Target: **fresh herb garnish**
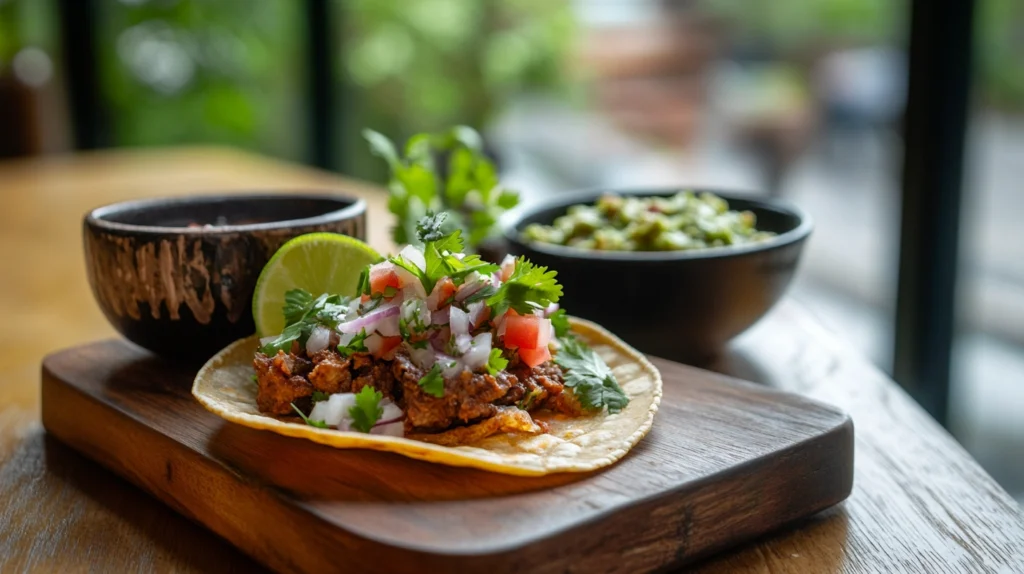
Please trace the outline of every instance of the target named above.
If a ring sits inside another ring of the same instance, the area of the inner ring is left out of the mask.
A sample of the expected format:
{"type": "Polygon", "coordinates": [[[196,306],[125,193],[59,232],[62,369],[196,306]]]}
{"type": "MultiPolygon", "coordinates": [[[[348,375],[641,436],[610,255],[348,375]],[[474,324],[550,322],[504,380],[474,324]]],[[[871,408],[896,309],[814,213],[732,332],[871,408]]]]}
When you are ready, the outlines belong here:
{"type": "Polygon", "coordinates": [[[562,288],[556,279],[557,272],[542,266],[536,266],[521,256],[516,262],[514,271],[509,279],[492,295],[486,300],[486,304],[493,309],[493,316],[497,317],[503,314],[510,308],[521,314],[528,314],[539,308],[545,308],[550,304],[558,301],[562,294],[562,288]]]}
{"type": "Polygon", "coordinates": [[[428,394],[439,398],[444,396],[444,380],[441,367],[439,363],[435,363],[429,372],[418,381],[419,386],[428,394]]]}
{"type": "Polygon", "coordinates": [[[369,352],[365,344],[365,340],[368,336],[365,329],[363,329],[351,339],[348,345],[339,345],[337,349],[342,356],[348,357],[357,352],[369,352]]]}
{"type": "Polygon", "coordinates": [[[489,374],[494,375],[498,372],[504,370],[508,364],[508,360],[503,357],[501,349],[497,348],[493,348],[490,352],[488,362],[486,366],[489,374]]]}
{"type": "Polygon", "coordinates": [[[556,338],[561,338],[569,336],[570,327],[571,328],[566,311],[563,309],[558,309],[548,317],[550,320],[555,332],[556,338]]]}
{"type": "Polygon", "coordinates": [[[407,140],[403,158],[395,145],[385,136],[369,129],[363,132],[372,152],[386,161],[390,171],[388,208],[398,219],[392,231],[393,238],[397,244],[416,244],[419,237],[417,224],[428,212],[449,211],[452,215],[445,227],[445,235],[456,229],[463,230],[472,248],[496,234],[496,224],[501,214],[519,203],[518,193],[500,187],[495,167],[483,150],[482,141],[478,133],[469,127],[459,126],[444,132],[418,134],[407,140]],[[447,161],[446,169],[438,171],[437,160],[446,157],[447,161]]]}
{"type": "Polygon", "coordinates": [[[383,396],[381,392],[376,390],[369,386],[364,386],[359,393],[355,394],[355,405],[350,408],[348,413],[352,421],[352,427],[362,432],[367,433],[371,430],[383,414],[383,408],[379,406],[383,396]]]}
{"type": "Polygon", "coordinates": [[[314,391],[312,395],[312,402],[314,403],[324,401],[329,399],[330,395],[326,393],[319,391],[314,391]]]}
{"type": "Polygon", "coordinates": [[[325,421],[319,420],[312,420],[305,415],[294,403],[291,403],[291,406],[296,413],[298,414],[307,425],[315,427],[324,429],[329,428],[325,421]]]}
{"type": "Polygon", "coordinates": [[[400,256],[390,257],[389,261],[401,267],[419,279],[427,293],[431,293],[438,281],[447,276],[458,285],[466,276],[473,272],[488,274],[498,270],[498,266],[485,262],[477,255],[469,255],[455,256],[465,251],[460,229],[445,233],[444,224],[448,214],[441,213],[428,215],[422,218],[417,225],[417,235],[423,243],[424,260],[426,265],[426,269],[421,269],[411,262],[400,256]]]}
{"type": "Polygon", "coordinates": [[[320,325],[334,329],[348,310],[351,301],[338,295],[323,294],[314,299],[310,293],[302,289],[293,289],[286,292],[283,311],[286,319],[286,327],[275,339],[261,347],[260,351],[268,356],[275,355],[280,351],[289,352],[293,342],[298,341],[300,345],[304,345],[315,326],[320,325]]]}
{"type": "Polygon", "coordinates": [[[555,363],[562,367],[565,386],[572,389],[574,395],[586,410],[599,410],[607,406],[609,413],[617,413],[628,404],[629,400],[607,365],[588,345],[571,336],[560,339],[561,345],[554,358],[555,363]]]}

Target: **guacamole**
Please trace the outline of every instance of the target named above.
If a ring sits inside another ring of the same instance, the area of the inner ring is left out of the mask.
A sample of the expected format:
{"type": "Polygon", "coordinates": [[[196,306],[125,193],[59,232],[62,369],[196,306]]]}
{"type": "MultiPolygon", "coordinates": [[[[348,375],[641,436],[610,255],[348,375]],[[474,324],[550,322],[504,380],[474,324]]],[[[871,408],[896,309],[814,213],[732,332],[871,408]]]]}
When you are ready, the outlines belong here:
{"type": "Polygon", "coordinates": [[[684,191],[668,197],[642,197],[605,194],[593,205],[576,205],[569,207],[566,214],[554,220],[553,225],[530,224],[523,232],[524,240],[555,244],[591,250],[620,251],[672,251],[743,245],[763,241],[775,236],[773,232],[759,231],[755,228],[756,218],[752,212],[730,210],[727,201],[713,194],[684,191]]]}

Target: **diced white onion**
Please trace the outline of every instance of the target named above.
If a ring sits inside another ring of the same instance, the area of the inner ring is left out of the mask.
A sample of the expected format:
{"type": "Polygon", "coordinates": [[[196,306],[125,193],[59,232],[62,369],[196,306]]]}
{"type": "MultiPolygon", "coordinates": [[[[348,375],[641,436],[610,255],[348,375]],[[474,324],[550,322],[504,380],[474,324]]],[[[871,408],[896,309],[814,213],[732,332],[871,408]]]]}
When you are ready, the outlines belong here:
{"type": "Polygon", "coordinates": [[[381,350],[383,343],[382,337],[376,333],[373,333],[366,337],[364,341],[364,345],[369,353],[376,355],[381,350]]]}
{"type": "Polygon", "coordinates": [[[339,346],[347,346],[356,337],[357,333],[343,333],[340,335],[339,346]]]}
{"type": "Polygon", "coordinates": [[[449,313],[448,309],[440,309],[432,312],[431,317],[431,323],[435,325],[445,325],[449,323],[449,313]]]}
{"type": "Polygon", "coordinates": [[[382,408],[383,412],[379,420],[379,422],[387,421],[396,419],[400,419],[404,416],[402,410],[388,398],[381,399],[379,406],[382,408]]]}
{"type": "Polygon", "coordinates": [[[514,256],[510,254],[505,256],[501,263],[500,267],[501,279],[504,280],[511,276],[514,271],[516,261],[514,256]]]}
{"type": "Polygon", "coordinates": [[[306,350],[309,355],[317,353],[325,349],[329,345],[331,330],[318,324],[313,329],[306,343],[306,350]]]}
{"type": "Polygon", "coordinates": [[[455,347],[457,351],[461,354],[466,353],[470,349],[472,342],[472,337],[467,334],[458,334],[455,338],[455,347]]]}
{"type": "Polygon", "coordinates": [[[449,324],[453,334],[458,335],[465,335],[469,333],[469,318],[467,313],[453,305],[450,307],[449,324]]]}
{"type": "Polygon", "coordinates": [[[488,363],[488,361],[492,346],[492,338],[491,333],[487,332],[478,335],[472,339],[470,349],[463,355],[462,359],[466,366],[471,370],[476,370],[481,368],[488,363]]]}
{"type": "Polygon", "coordinates": [[[330,426],[336,427],[340,430],[350,430],[351,420],[349,417],[349,411],[355,404],[355,393],[337,393],[332,395],[325,401],[316,402],[309,416],[309,420],[321,420],[330,426]]]}
{"type": "Polygon", "coordinates": [[[461,373],[465,368],[461,362],[455,359],[447,358],[446,360],[440,361],[442,366],[442,375],[447,378],[453,377],[461,373]]]}
{"type": "Polygon", "coordinates": [[[395,317],[395,324],[397,330],[397,319],[400,309],[398,305],[393,303],[385,303],[365,315],[339,325],[338,330],[343,333],[358,333],[365,329],[368,332],[372,332],[382,320],[392,317],[395,317]]]}
{"type": "Polygon", "coordinates": [[[426,270],[426,264],[423,252],[418,248],[411,245],[408,245],[399,252],[399,256],[403,258],[416,266],[421,270],[426,270]]]}
{"type": "Polygon", "coordinates": [[[435,361],[435,352],[429,348],[418,349],[410,346],[409,353],[412,360],[420,369],[428,370],[432,367],[435,361]]]}
{"type": "Polygon", "coordinates": [[[260,338],[260,345],[262,346],[266,345],[271,342],[278,338],[279,335],[271,335],[273,336],[269,336],[260,338]]]}

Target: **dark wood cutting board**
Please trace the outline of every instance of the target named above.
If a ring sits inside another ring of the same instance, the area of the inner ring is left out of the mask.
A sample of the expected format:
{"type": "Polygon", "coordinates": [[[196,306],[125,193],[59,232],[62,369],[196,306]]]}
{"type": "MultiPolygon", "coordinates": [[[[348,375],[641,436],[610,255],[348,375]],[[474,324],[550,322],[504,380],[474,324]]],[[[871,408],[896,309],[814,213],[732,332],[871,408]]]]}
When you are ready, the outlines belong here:
{"type": "Polygon", "coordinates": [[[591,473],[525,478],[436,465],[382,452],[336,449],[231,424],[204,410],[189,394],[194,370],[163,361],[125,341],[111,340],[61,351],[43,360],[42,421],[51,434],[124,477],[275,569],[323,574],[327,572],[639,572],[680,565],[787,525],[842,501],[852,491],[853,429],[851,420],[841,411],[812,401],[659,359],[652,359],[664,378],[664,397],[652,431],[619,464],[591,473]]]}

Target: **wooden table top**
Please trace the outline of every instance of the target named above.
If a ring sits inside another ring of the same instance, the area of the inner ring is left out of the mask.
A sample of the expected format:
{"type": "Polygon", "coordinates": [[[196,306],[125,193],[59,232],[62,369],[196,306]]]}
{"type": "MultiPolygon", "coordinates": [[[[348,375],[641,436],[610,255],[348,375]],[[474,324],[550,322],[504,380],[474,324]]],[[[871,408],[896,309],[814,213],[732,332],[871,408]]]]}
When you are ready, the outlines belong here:
{"type": "MultiPolygon", "coordinates": [[[[369,201],[370,243],[382,251],[391,249],[384,195],[375,188],[326,173],[220,147],[106,152],[41,159],[0,162],[0,252],[5,263],[0,284],[0,502],[0,571],[94,569],[98,571],[160,570],[197,571],[255,570],[259,567],[223,541],[47,435],[39,422],[39,365],[44,354],[57,349],[115,335],[93,301],[85,276],[80,233],[81,216],[92,207],[124,199],[185,194],[207,190],[322,189],[362,196],[369,201]]],[[[786,299],[761,322],[739,338],[713,368],[732,375],[798,393],[836,405],[851,414],[856,428],[855,490],[848,500],[794,528],[700,564],[701,572],[952,572],[975,571],[1024,572],[1024,515],[1018,506],[941,427],[926,415],[895,383],[817,324],[798,304],[786,299]]]]}

